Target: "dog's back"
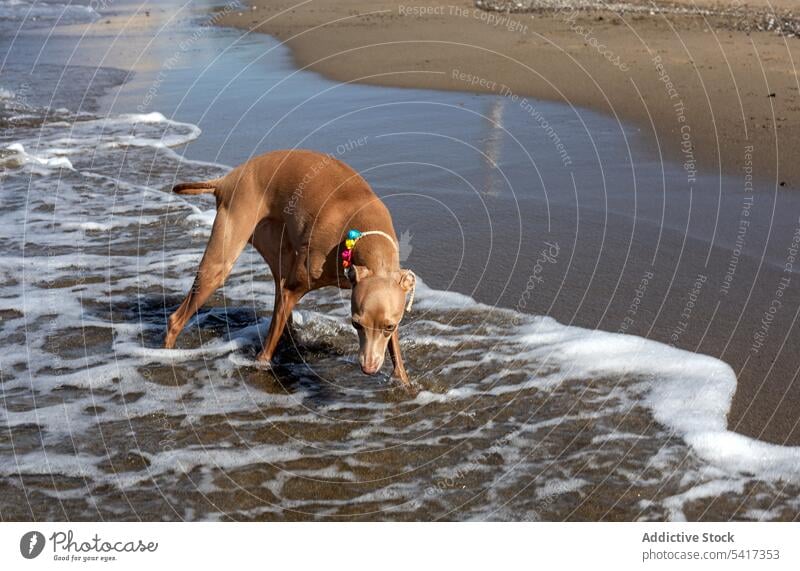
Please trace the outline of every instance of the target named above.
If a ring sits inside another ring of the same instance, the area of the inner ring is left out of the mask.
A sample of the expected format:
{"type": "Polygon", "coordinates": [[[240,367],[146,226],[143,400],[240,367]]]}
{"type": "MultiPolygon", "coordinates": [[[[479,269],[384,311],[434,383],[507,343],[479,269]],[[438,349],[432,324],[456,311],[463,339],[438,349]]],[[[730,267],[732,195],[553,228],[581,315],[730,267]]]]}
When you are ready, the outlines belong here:
{"type": "Polygon", "coordinates": [[[348,214],[365,207],[372,211],[371,204],[380,202],[364,179],[352,168],[330,155],[306,150],[278,150],[255,157],[235,168],[224,177],[205,181],[181,183],[174,186],[173,191],[180,195],[214,194],[219,204],[229,207],[235,203],[246,203],[251,208],[262,210],[263,217],[291,224],[292,218],[313,219],[321,223],[321,217],[326,211],[348,214]]]}
{"type": "MultiPolygon", "coordinates": [[[[313,252],[315,274],[319,274],[323,265],[327,266],[327,274],[335,270],[335,265],[325,264],[318,256],[330,257],[344,240],[348,229],[379,230],[396,239],[390,213],[365,180],[352,168],[330,155],[306,150],[278,150],[255,157],[235,168],[224,177],[195,183],[180,183],[173,188],[174,192],[185,195],[210,193],[216,196],[218,211],[223,209],[230,213],[232,219],[241,223],[246,220],[254,228],[263,221],[270,223],[273,233],[277,227],[285,229],[289,244],[295,250],[306,249],[313,252]]],[[[325,279],[335,279],[332,275],[325,279]]]]}

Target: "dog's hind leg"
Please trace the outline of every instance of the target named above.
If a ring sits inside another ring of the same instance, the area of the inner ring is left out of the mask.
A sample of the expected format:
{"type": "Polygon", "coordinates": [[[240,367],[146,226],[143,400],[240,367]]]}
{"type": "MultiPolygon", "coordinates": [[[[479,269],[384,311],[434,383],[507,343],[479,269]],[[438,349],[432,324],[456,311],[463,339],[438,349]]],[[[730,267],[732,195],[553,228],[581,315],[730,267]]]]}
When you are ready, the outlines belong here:
{"type": "Polygon", "coordinates": [[[226,208],[220,208],[216,215],[211,235],[191,289],[177,310],[169,317],[168,328],[164,343],[164,348],[173,348],[176,340],[188,321],[208,299],[225,281],[251,235],[256,222],[252,213],[242,216],[238,213],[233,213],[226,208]]]}

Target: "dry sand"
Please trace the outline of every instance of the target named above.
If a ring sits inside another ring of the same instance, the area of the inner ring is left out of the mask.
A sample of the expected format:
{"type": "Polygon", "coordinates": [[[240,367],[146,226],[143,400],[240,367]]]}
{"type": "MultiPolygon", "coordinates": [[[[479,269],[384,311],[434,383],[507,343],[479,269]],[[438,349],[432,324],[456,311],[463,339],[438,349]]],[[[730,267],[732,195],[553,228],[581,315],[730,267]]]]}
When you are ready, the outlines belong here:
{"type": "MultiPolygon", "coordinates": [[[[800,188],[800,162],[796,158],[796,143],[800,137],[800,85],[794,65],[800,58],[800,40],[765,32],[748,33],[729,29],[727,18],[630,13],[620,16],[608,11],[504,14],[477,10],[470,0],[457,0],[452,2],[364,0],[318,1],[307,2],[252,0],[252,9],[230,14],[221,23],[271,34],[288,43],[299,65],[338,80],[384,85],[456,90],[497,91],[502,83],[518,94],[592,108],[638,124],[642,128],[657,133],[663,153],[681,159],[680,129],[674,104],[682,100],[703,173],[740,172],[745,144],[754,146],[754,166],[765,192],[777,185],[800,188]],[[453,76],[455,70],[486,81],[475,84],[453,76]],[[670,91],[664,76],[668,76],[674,89],[670,91]],[[657,56],[664,68],[656,67],[657,56]]],[[[792,7],[793,0],[772,0],[771,6],[792,7]]],[[[752,6],[764,6],[767,0],[756,0],[752,6]]]]}

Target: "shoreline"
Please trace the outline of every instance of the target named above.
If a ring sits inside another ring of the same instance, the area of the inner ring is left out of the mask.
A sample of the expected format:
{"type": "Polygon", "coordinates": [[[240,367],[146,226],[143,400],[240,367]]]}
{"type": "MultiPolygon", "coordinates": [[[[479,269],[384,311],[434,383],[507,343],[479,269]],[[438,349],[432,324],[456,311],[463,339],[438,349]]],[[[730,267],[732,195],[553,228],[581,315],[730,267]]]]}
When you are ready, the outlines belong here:
{"type": "MultiPolygon", "coordinates": [[[[800,83],[785,61],[800,60],[800,40],[762,32],[750,34],[733,30],[707,31],[708,20],[694,16],[663,18],[639,15],[624,18],[605,12],[569,12],[568,19],[538,14],[503,14],[505,27],[491,26],[471,1],[462,0],[443,5],[425,1],[412,5],[427,15],[399,14],[400,2],[349,0],[331,5],[312,4],[294,8],[291,2],[252,0],[251,9],[231,13],[217,23],[270,35],[289,46],[296,68],[316,72],[332,80],[390,87],[422,88],[467,93],[501,93],[563,103],[605,114],[641,129],[633,144],[646,144],[655,160],[676,161],[688,172],[684,184],[692,190],[694,170],[717,181],[716,185],[761,200],[800,186],[800,161],[793,161],[791,140],[800,140],[800,83]],[[592,37],[602,41],[607,50],[588,49],[592,37]]],[[[650,324],[638,323],[629,333],[721,358],[737,372],[737,388],[728,417],[729,429],[773,444],[800,445],[800,409],[790,404],[800,397],[800,388],[793,383],[798,364],[783,350],[792,325],[773,326],[771,336],[785,341],[756,354],[750,351],[751,333],[770,298],[780,271],[760,266],[757,259],[742,261],[737,271],[753,284],[716,300],[705,294],[693,309],[692,320],[704,326],[680,332],[675,342],[675,314],[685,304],[680,292],[691,291],[697,274],[723,280],[730,258],[729,252],[708,260],[702,252],[685,252],[679,238],[673,246],[681,250],[683,272],[665,291],[662,285],[651,285],[653,299],[667,297],[666,312],[655,306],[646,310],[657,317],[650,324]]],[[[579,277],[562,284],[569,292],[557,306],[535,303],[528,309],[570,325],[613,331],[626,312],[617,292],[636,290],[641,272],[631,271],[615,286],[613,280],[591,287],[597,304],[572,303],[588,293],[579,277]]],[[[670,261],[652,268],[658,276],[672,274],[670,261]]],[[[800,295],[790,289],[783,302],[800,304],[800,295]]]]}
{"type": "Polygon", "coordinates": [[[714,27],[714,17],[675,14],[650,16],[583,9],[557,13],[481,11],[471,0],[459,0],[451,3],[348,0],[331,5],[314,2],[294,8],[293,2],[250,0],[250,9],[224,15],[218,24],[272,35],[288,45],[298,68],[315,71],[332,80],[386,86],[501,94],[497,86],[514,95],[559,102],[605,114],[638,127],[654,152],[691,167],[695,159],[699,173],[710,175],[743,175],[744,155],[752,151],[752,172],[763,192],[800,188],[800,163],[793,158],[791,141],[800,139],[800,81],[787,67],[800,59],[800,40],[765,32],[747,32],[714,27]]]}

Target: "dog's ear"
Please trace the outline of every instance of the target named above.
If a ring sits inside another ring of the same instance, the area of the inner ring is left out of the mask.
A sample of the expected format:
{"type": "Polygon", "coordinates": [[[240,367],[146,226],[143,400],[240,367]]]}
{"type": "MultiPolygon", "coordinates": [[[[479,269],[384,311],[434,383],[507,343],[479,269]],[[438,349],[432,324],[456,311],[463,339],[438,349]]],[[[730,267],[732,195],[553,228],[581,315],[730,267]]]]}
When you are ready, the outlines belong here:
{"type": "Polygon", "coordinates": [[[365,266],[359,266],[353,265],[347,268],[346,274],[351,284],[355,285],[360,281],[368,277],[372,272],[365,266]]]}
{"type": "Polygon", "coordinates": [[[416,285],[416,276],[412,270],[404,269],[399,270],[399,283],[402,289],[406,292],[412,291],[416,285]]]}

